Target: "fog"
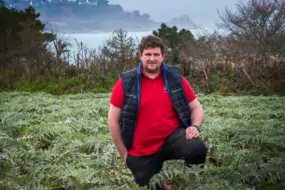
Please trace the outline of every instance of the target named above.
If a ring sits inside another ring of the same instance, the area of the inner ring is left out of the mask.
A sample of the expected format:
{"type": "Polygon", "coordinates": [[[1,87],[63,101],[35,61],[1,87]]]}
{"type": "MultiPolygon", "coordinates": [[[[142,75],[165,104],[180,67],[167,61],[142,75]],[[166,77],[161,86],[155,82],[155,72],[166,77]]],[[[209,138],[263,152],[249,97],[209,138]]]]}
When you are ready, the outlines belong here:
{"type": "Polygon", "coordinates": [[[147,0],[141,1],[135,0],[137,1],[121,0],[109,0],[109,4],[119,4],[127,11],[139,10],[142,13],[146,13],[150,15],[150,19],[157,21],[168,21],[175,17],[177,17],[184,14],[188,15],[193,22],[200,26],[213,27],[216,22],[220,20],[217,10],[223,13],[226,7],[234,11],[235,7],[239,0],[177,0],[173,2],[168,0],[167,1],[163,0],[147,0]]]}

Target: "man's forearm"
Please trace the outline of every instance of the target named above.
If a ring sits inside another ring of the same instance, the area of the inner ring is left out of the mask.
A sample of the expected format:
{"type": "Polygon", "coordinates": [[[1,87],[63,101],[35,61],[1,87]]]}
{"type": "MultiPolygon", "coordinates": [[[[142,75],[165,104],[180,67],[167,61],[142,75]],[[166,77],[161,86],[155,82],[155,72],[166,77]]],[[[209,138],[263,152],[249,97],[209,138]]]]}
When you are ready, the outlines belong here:
{"type": "Polygon", "coordinates": [[[196,107],[196,108],[192,110],[191,115],[191,123],[192,121],[191,125],[196,125],[200,127],[202,126],[204,119],[204,112],[202,107],[196,107]]]}
{"type": "Polygon", "coordinates": [[[120,132],[121,134],[119,123],[113,123],[109,126],[111,134],[111,135],[114,143],[121,157],[124,159],[125,155],[127,152],[127,150],[122,140],[122,138],[120,132]]]}

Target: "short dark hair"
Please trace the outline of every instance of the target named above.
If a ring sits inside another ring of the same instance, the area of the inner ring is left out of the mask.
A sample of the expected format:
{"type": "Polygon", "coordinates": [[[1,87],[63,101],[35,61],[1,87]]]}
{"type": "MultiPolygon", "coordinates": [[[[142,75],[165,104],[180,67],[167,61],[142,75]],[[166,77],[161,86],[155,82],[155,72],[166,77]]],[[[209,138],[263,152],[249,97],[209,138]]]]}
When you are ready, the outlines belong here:
{"type": "Polygon", "coordinates": [[[144,50],[148,48],[155,48],[159,47],[161,49],[161,53],[164,54],[165,54],[166,50],[166,46],[163,41],[162,39],[157,36],[152,35],[148,35],[144,37],[143,37],[141,41],[141,43],[139,47],[140,51],[140,53],[143,53],[144,50]]]}

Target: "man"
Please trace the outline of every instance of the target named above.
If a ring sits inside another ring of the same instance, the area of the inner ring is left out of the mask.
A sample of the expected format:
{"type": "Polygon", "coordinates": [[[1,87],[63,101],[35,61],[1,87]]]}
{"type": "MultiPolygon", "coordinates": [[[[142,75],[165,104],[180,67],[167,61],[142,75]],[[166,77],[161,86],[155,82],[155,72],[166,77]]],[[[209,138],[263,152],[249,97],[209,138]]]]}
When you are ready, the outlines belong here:
{"type": "Polygon", "coordinates": [[[151,178],[161,170],[164,161],[172,159],[181,159],[185,160],[186,165],[201,164],[205,164],[207,149],[202,141],[199,137],[199,131],[204,119],[204,114],[202,106],[198,101],[191,87],[184,77],[180,75],[178,68],[173,66],[166,66],[163,62],[166,50],[162,40],[158,37],[150,35],[143,38],[140,45],[140,56],[141,62],[137,69],[123,73],[115,85],[110,100],[110,108],[108,116],[108,124],[112,138],[122,159],[127,167],[131,170],[135,181],[139,186],[144,186],[148,185],[151,178]]]}

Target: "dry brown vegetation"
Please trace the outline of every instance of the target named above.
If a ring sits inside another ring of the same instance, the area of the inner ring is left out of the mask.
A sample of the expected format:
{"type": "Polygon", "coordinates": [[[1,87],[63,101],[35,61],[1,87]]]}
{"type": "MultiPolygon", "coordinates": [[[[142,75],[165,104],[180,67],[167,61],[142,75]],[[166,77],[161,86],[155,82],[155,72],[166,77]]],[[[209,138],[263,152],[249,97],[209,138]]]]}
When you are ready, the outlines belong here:
{"type": "MultiPolygon", "coordinates": [[[[237,6],[238,12],[234,14],[227,10],[225,14],[221,16],[221,22],[219,26],[227,32],[225,34],[215,33],[199,37],[199,39],[195,39],[190,31],[184,29],[179,30],[175,27],[169,27],[164,24],[153,34],[160,36],[165,42],[169,48],[167,55],[166,63],[179,66],[183,74],[189,81],[197,93],[246,94],[284,94],[285,90],[285,41],[285,5],[284,0],[269,1],[265,0],[251,0],[245,4],[241,3],[237,6]]],[[[1,76],[0,80],[1,86],[1,91],[13,90],[36,91],[45,91],[57,94],[89,91],[94,92],[105,92],[109,91],[122,72],[136,67],[139,61],[138,54],[138,41],[128,36],[127,32],[121,29],[115,30],[112,37],[106,41],[104,45],[95,50],[89,50],[81,42],[77,42],[77,52],[71,52],[69,42],[64,40],[63,36],[55,36],[47,40],[46,35],[39,35],[44,25],[39,29],[26,27],[40,23],[38,19],[30,20],[21,25],[22,29],[17,33],[9,33],[9,25],[5,25],[7,30],[1,29],[1,39],[5,39],[1,46],[0,57],[1,76]],[[48,42],[52,47],[46,46],[48,42]]],[[[35,18],[35,14],[26,13],[35,18]]]]}

